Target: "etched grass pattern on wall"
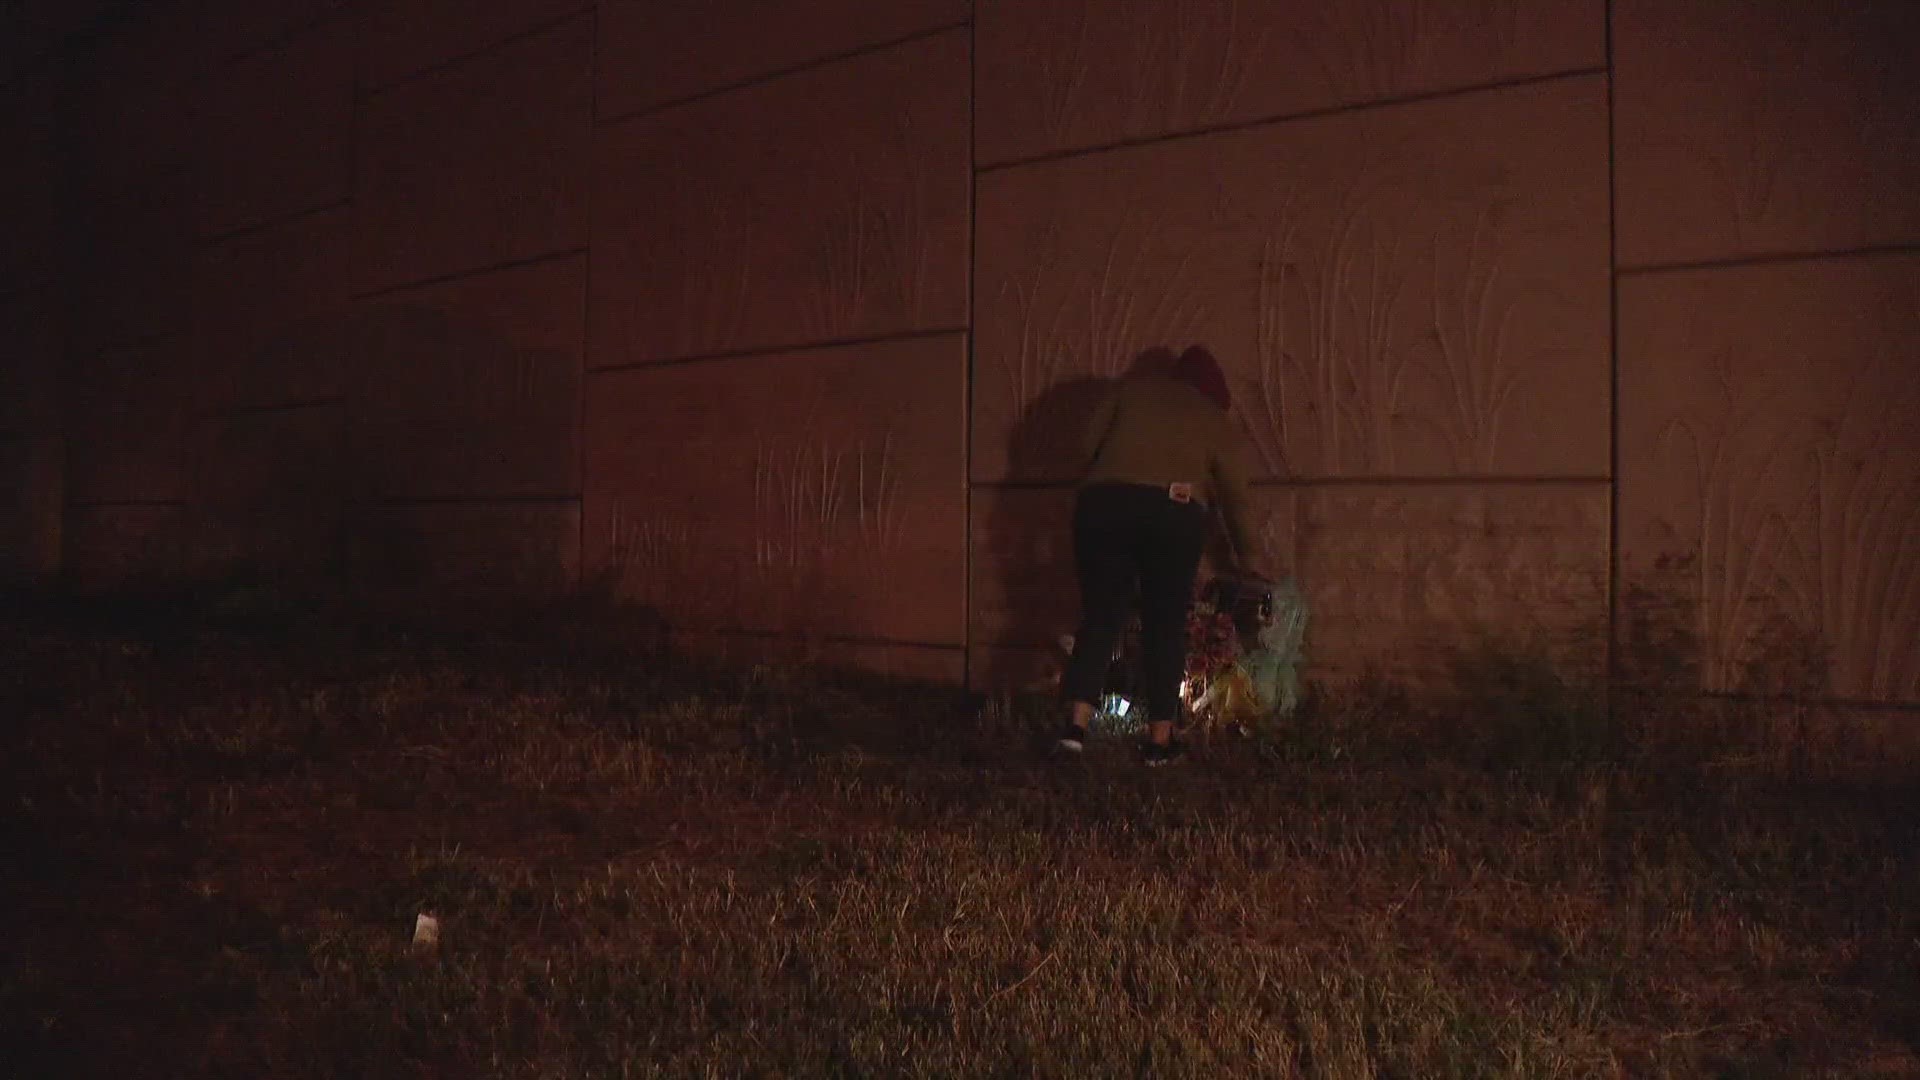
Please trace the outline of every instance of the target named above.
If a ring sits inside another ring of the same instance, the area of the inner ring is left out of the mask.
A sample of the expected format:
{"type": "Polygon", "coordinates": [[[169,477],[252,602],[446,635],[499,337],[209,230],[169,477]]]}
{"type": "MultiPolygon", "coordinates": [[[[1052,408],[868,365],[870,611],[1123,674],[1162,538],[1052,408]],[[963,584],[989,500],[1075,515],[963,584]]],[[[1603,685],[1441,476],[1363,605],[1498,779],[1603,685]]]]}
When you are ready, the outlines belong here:
{"type": "Polygon", "coordinates": [[[1256,367],[1252,382],[1255,404],[1241,416],[1267,467],[1285,475],[1362,471],[1392,472],[1398,462],[1395,432],[1411,372],[1411,354],[1395,340],[1406,281],[1397,240],[1353,200],[1338,213],[1331,240],[1317,253],[1302,250],[1300,222],[1287,199],[1264,238],[1256,300],[1256,367]],[[1296,445],[1311,451],[1303,460],[1292,457],[1296,445]]]}

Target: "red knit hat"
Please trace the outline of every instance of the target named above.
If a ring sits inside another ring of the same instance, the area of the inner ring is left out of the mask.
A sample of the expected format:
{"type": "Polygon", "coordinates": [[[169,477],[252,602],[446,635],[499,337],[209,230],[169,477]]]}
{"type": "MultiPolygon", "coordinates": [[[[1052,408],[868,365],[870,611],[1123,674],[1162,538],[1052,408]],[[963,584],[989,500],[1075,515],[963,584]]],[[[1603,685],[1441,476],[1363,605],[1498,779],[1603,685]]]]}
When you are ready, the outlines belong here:
{"type": "Polygon", "coordinates": [[[1174,377],[1191,385],[1203,393],[1223,410],[1229,409],[1231,402],[1230,388],[1220,367],[1211,352],[1203,346],[1196,345],[1188,348],[1178,357],[1173,372],[1174,377]]]}

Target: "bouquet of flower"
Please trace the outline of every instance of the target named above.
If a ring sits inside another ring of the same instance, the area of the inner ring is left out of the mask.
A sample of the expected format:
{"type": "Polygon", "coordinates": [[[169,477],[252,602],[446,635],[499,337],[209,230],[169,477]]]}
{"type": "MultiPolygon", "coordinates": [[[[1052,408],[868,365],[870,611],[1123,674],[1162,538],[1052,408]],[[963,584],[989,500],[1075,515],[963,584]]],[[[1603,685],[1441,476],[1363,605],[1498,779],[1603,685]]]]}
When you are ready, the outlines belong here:
{"type": "MultiPolygon", "coordinates": [[[[1226,720],[1248,729],[1263,716],[1290,711],[1298,697],[1296,670],[1306,617],[1305,605],[1290,581],[1277,585],[1264,579],[1218,574],[1198,584],[1188,618],[1188,652],[1183,695],[1195,717],[1207,721],[1226,720]]],[[[1094,723],[1103,730],[1128,731],[1149,719],[1138,706],[1142,631],[1137,614],[1123,632],[1108,686],[1094,723]]],[[[1063,656],[1072,653],[1072,637],[1061,638],[1063,656]]]]}
{"type": "Polygon", "coordinates": [[[1211,587],[1210,582],[1199,589],[1189,612],[1186,681],[1190,698],[1197,698],[1218,675],[1232,666],[1241,653],[1240,637],[1233,611],[1221,603],[1220,591],[1211,587]]]}

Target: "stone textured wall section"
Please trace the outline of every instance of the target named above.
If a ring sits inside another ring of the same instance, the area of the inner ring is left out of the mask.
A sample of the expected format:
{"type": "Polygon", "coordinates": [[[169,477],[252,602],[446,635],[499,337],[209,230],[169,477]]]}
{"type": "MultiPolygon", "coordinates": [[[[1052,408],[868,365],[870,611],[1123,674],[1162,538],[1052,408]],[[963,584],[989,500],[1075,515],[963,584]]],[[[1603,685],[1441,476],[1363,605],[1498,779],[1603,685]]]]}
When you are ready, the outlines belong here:
{"type": "Polygon", "coordinates": [[[958,31],[925,39],[603,129],[596,168],[592,321],[596,366],[619,366],[680,357],[861,339],[916,330],[958,328],[967,320],[967,35],[958,31]]]}
{"type": "Polygon", "coordinates": [[[1911,253],[1631,277],[1621,285],[1621,632],[1632,645],[1634,633],[1696,666],[1698,681],[1715,691],[1758,688],[1792,670],[1845,697],[1874,702],[1920,702],[1920,427],[1920,373],[1920,256],[1911,253]]]}
{"type": "Polygon", "coordinates": [[[676,627],[959,646],[964,642],[965,494],[962,417],[953,404],[964,395],[965,337],[954,335],[597,373],[590,382],[586,548],[589,571],[619,595],[657,609],[676,627]]]}
{"type": "Polygon", "coordinates": [[[351,137],[354,91],[353,23],[337,20],[234,63],[204,85],[198,96],[199,158],[194,185],[199,198],[199,226],[204,233],[223,234],[346,201],[351,191],[351,137]]]}
{"type": "Polygon", "coordinates": [[[357,156],[356,209],[360,215],[363,287],[370,289],[410,284],[583,247],[588,228],[586,190],[592,106],[592,19],[582,17],[368,96],[364,104],[357,156]]]}
{"type": "Polygon", "coordinates": [[[575,497],[580,493],[580,422],[586,262],[574,256],[389,294],[363,303],[354,337],[365,343],[352,371],[351,432],[361,493],[371,499],[575,497]]]}
{"type": "Polygon", "coordinates": [[[969,0],[811,0],[803,5],[780,0],[706,0],[700,3],[662,3],[655,0],[603,0],[599,104],[601,117],[622,117],[853,51],[956,25],[968,16],[969,0]]]}
{"type": "Polygon", "coordinates": [[[1034,416],[1046,413],[1043,395],[1071,378],[1117,375],[1146,345],[1207,343],[1228,371],[1240,416],[1264,476],[1604,476],[1609,466],[1609,367],[1605,87],[1600,77],[1574,78],[1169,142],[990,173],[979,183],[978,344],[973,408],[974,480],[1060,480],[1060,460],[1026,445],[1034,416]]]}
{"type": "Polygon", "coordinates": [[[1471,86],[1604,67],[1605,14],[1602,0],[1116,0],[980,0],[979,156],[983,164],[997,164],[1092,147],[1471,86]]]}
{"type": "Polygon", "coordinates": [[[1904,0],[1868,0],[1836,6],[1819,0],[1775,0],[1760,5],[1732,0],[1619,0],[1614,4],[1620,263],[1630,267],[1920,242],[1920,78],[1920,7],[1904,0]]]}

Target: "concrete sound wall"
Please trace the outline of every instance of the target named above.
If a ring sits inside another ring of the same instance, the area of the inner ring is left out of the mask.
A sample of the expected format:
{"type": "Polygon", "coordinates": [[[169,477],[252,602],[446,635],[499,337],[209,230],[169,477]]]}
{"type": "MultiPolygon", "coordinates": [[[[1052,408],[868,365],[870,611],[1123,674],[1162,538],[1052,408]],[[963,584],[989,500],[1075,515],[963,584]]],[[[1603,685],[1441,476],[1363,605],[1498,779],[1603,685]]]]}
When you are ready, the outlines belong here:
{"type": "Polygon", "coordinates": [[[19,5],[1,63],[0,250],[0,563],[9,575],[94,585],[247,567],[430,604],[592,587],[651,607],[692,647],[750,657],[799,642],[839,662],[989,683],[1030,681],[1074,613],[1060,438],[1075,399],[1151,345],[1209,344],[1228,368],[1256,476],[1260,539],[1271,567],[1299,576],[1314,610],[1312,661],[1322,678],[1436,670],[1460,643],[1498,636],[1547,646],[1564,661],[1739,691],[1787,682],[1860,702],[1920,703],[1920,75],[1920,13],[1911,4],[1630,0],[826,0],[485,0],[175,0],[151,4],[19,5]]]}

